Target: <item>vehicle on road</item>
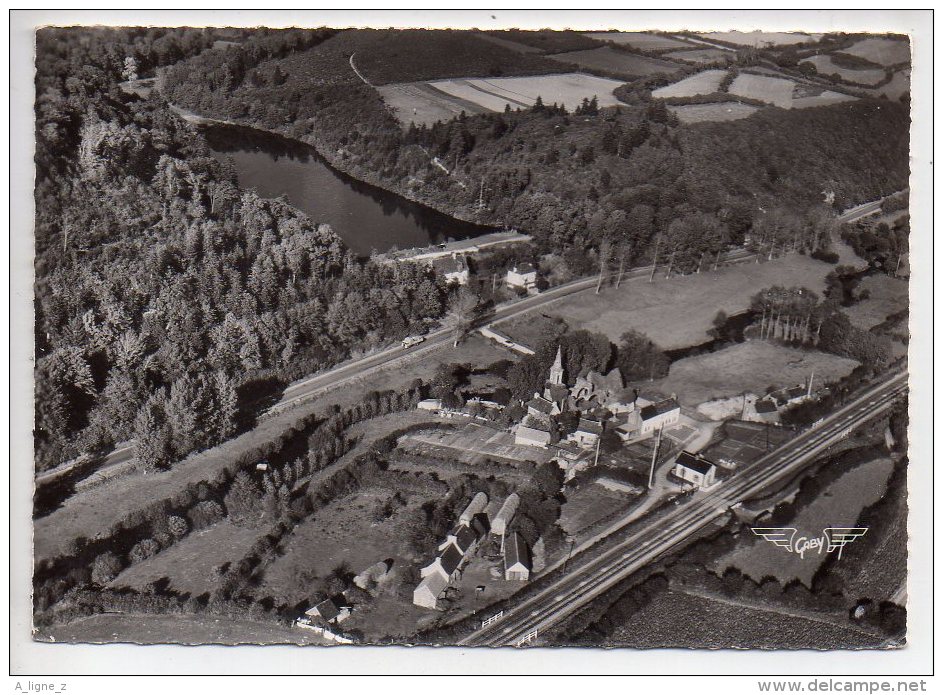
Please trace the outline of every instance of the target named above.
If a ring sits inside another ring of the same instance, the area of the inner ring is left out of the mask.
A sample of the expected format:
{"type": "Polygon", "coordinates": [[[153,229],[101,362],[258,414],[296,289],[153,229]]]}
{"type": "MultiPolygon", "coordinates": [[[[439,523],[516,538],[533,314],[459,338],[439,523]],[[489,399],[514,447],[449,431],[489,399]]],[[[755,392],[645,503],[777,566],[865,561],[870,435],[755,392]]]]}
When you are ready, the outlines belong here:
{"type": "Polygon", "coordinates": [[[425,341],[425,337],[421,336],[409,336],[402,340],[402,348],[407,349],[414,346],[419,344],[425,341]]]}

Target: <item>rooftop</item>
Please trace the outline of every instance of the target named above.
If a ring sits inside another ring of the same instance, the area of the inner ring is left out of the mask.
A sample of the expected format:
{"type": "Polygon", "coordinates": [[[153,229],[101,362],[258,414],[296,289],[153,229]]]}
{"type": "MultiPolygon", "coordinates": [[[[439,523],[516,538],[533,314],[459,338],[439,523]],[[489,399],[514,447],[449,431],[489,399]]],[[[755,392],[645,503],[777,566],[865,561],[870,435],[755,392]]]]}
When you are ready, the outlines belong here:
{"type": "Polygon", "coordinates": [[[705,475],[714,467],[714,464],[705,458],[683,450],[676,459],[676,463],[684,466],[689,469],[705,475]]]}
{"type": "Polygon", "coordinates": [[[504,556],[506,569],[518,563],[524,565],[527,569],[531,569],[529,552],[526,544],[516,531],[505,541],[504,556]]]}
{"type": "Polygon", "coordinates": [[[536,272],[536,268],[530,263],[523,263],[513,267],[509,272],[514,272],[518,274],[526,274],[536,272]]]}
{"type": "Polygon", "coordinates": [[[646,406],[641,409],[640,413],[643,420],[648,420],[655,417],[672,411],[681,407],[674,398],[669,398],[646,406]]]}
{"type": "Polygon", "coordinates": [[[603,431],[603,427],[602,423],[593,420],[585,419],[580,419],[577,429],[577,431],[585,432],[598,435],[601,435],[603,431]]]}

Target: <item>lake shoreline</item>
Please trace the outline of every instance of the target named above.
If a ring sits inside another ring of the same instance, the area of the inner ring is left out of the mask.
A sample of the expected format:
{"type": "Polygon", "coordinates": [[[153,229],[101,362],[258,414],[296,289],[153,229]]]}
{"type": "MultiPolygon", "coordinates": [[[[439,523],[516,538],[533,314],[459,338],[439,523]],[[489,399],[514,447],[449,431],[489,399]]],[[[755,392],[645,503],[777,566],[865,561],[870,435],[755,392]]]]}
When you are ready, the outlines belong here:
{"type": "Polygon", "coordinates": [[[204,115],[178,105],[168,102],[169,108],[181,118],[194,125],[215,125],[247,128],[286,139],[295,143],[313,148],[328,165],[337,171],[358,181],[427,208],[463,223],[492,228],[496,231],[502,227],[493,221],[484,221],[465,214],[461,209],[451,206],[443,206],[439,203],[417,195],[407,186],[392,186],[372,172],[361,167],[350,167],[342,155],[342,151],[333,152],[316,138],[302,139],[283,131],[270,129],[247,121],[239,121],[204,115]]]}

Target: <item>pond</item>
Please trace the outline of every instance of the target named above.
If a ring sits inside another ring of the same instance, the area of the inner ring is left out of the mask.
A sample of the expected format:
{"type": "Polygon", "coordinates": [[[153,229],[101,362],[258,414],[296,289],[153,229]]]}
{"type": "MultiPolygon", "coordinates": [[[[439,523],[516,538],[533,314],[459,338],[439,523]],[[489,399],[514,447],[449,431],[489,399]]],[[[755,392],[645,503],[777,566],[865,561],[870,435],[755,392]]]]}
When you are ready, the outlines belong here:
{"type": "Polygon", "coordinates": [[[395,248],[404,249],[476,237],[496,230],[459,220],[380,188],[358,181],[331,167],[310,145],[251,128],[215,123],[202,126],[202,130],[215,157],[221,161],[230,161],[235,169],[241,189],[253,189],[264,198],[284,196],[293,205],[306,213],[315,222],[329,224],[354,253],[366,256],[373,251],[384,252],[395,248]]]}

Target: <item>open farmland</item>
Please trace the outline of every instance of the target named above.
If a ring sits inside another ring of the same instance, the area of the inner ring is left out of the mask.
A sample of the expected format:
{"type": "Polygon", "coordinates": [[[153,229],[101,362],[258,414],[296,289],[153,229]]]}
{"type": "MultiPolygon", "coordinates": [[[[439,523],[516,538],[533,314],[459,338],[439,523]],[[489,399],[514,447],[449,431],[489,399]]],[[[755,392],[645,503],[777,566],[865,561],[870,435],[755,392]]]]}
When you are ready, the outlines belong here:
{"type": "MultiPolygon", "coordinates": [[[[745,263],[722,268],[717,271],[680,276],[665,281],[663,272],[657,273],[655,282],[647,283],[647,277],[633,279],[623,283],[620,289],[608,288],[600,295],[585,293],[571,295],[549,305],[544,313],[564,319],[572,329],[582,328],[607,334],[615,343],[628,328],[643,332],[664,349],[676,349],[699,344],[707,340],[712,321],[719,309],[732,316],[748,309],[752,295],[771,285],[802,286],[821,294],[824,287],[824,278],[833,266],[802,255],[794,254],[765,263],[745,263]]],[[[499,325],[500,330],[528,344],[529,332],[534,316],[499,325]],[[515,328],[516,324],[525,328],[519,333],[515,328]]]]}
{"type": "Polygon", "coordinates": [[[393,110],[395,116],[404,126],[408,126],[410,122],[430,126],[438,121],[445,122],[457,117],[464,111],[468,115],[487,112],[486,108],[470,101],[446,94],[425,83],[411,83],[384,85],[377,88],[387,106],[393,110]]]}
{"type": "Polygon", "coordinates": [[[676,393],[682,405],[694,406],[708,400],[737,395],[746,392],[763,394],[768,386],[786,387],[805,382],[813,371],[817,383],[829,382],[847,375],[858,365],[857,361],[822,352],[797,349],[758,340],[753,340],[710,353],[684,358],[672,364],[668,376],[652,385],[663,393],[676,393]]]}
{"type": "Polygon", "coordinates": [[[783,108],[791,108],[795,83],[790,80],[775,77],[745,73],[740,73],[729,86],[728,92],[735,95],[759,100],[783,108]]]}
{"type": "Polygon", "coordinates": [[[607,645],[640,648],[678,647],[723,648],[812,649],[858,648],[879,646],[882,639],[851,624],[843,625],[837,621],[815,616],[792,615],[777,610],[775,606],[746,605],[716,596],[693,595],[680,590],[671,589],[656,598],[601,640],[607,645]]]}
{"type": "Polygon", "coordinates": [[[829,54],[821,54],[807,58],[800,62],[813,64],[820,75],[827,75],[838,74],[844,81],[865,85],[873,85],[883,80],[885,76],[884,70],[874,69],[852,69],[836,65],[829,54]]]}
{"type": "MultiPolygon", "coordinates": [[[[852,468],[826,487],[820,495],[799,512],[789,525],[797,529],[797,534],[811,538],[819,537],[825,527],[854,527],[863,509],[882,497],[893,468],[893,462],[887,458],[877,458],[852,468]]],[[[825,559],[827,554],[808,553],[803,557],[794,553],[788,553],[782,548],[752,534],[742,536],[738,547],[717,561],[711,569],[719,574],[729,567],[735,567],[758,582],[767,576],[774,576],[783,584],[797,578],[809,587],[816,571],[825,559]]]]}
{"type": "Polygon", "coordinates": [[[112,587],[128,587],[141,590],[149,583],[166,578],[171,589],[196,596],[217,589],[217,583],[213,577],[213,569],[228,562],[237,561],[245,555],[256,540],[267,533],[268,528],[242,528],[224,520],[203,531],[195,532],[149,559],[130,566],[111,582],[112,587]]]}
{"type": "Polygon", "coordinates": [[[890,99],[897,100],[910,90],[910,78],[911,72],[910,67],[893,73],[891,81],[875,90],[878,95],[885,95],[890,99]]]}
{"type": "Polygon", "coordinates": [[[755,31],[751,32],[730,31],[726,32],[714,32],[697,34],[707,40],[715,40],[737,45],[755,47],[759,48],[773,46],[782,46],[817,41],[822,38],[822,34],[810,34],[786,32],[773,32],[755,31]]]}
{"type": "Polygon", "coordinates": [[[871,275],[863,279],[857,289],[858,293],[867,291],[870,296],[843,310],[855,326],[868,330],[882,323],[890,316],[908,308],[909,289],[907,281],[885,275],[871,275]]]}
{"type": "Polygon", "coordinates": [[[685,62],[698,64],[711,63],[722,60],[728,61],[732,60],[732,53],[718,48],[695,48],[697,49],[675,51],[665,54],[664,57],[685,62]]]}
{"type": "Polygon", "coordinates": [[[735,102],[719,102],[715,103],[678,105],[669,105],[668,109],[674,113],[683,124],[715,121],[727,121],[740,119],[748,117],[757,111],[759,107],[735,102]]]}
{"type": "Polygon", "coordinates": [[[564,63],[573,64],[586,69],[603,71],[631,77],[643,77],[656,74],[674,74],[679,70],[678,65],[668,61],[631,54],[619,51],[609,46],[603,46],[589,50],[575,51],[546,56],[564,63]]]}
{"type": "Polygon", "coordinates": [[[585,34],[596,40],[625,45],[638,49],[648,51],[668,50],[674,48],[681,48],[690,46],[690,44],[674,38],[641,32],[597,32],[585,34]]]}
{"type": "Polygon", "coordinates": [[[883,38],[867,38],[840,52],[862,58],[871,62],[886,66],[908,63],[911,57],[909,43],[905,40],[898,40],[883,38]]]}
{"type": "Polygon", "coordinates": [[[460,79],[436,81],[430,83],[432,87],[450,95],[475,103],[486,109],[499,112],[509,105],[511,109],[528,108],[533,105],[539,95],[545,104],[563,104],[570,112],[582,103],[582,99],[596,97],[600,107],[613,106],[621,103],[612,93],[623,82],[577,73],[526,77],[479,79],[460,79]]]}
{"type": "Polygon", "coordinates": [[[717,92],[727,72],[726,70],[713,69],[703,71],[690,76],[670,85],[652,91],[652,96],[656,98],[690,97],[717,92]]]}

